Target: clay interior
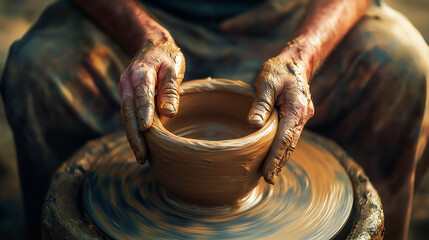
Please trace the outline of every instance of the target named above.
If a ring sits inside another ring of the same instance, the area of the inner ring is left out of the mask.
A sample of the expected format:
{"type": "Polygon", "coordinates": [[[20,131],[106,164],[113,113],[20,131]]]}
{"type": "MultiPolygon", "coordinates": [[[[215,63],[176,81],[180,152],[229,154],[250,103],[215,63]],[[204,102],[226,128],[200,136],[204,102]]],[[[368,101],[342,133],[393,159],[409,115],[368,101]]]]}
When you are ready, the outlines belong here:
{"type": "Polygon", "coordinates": [[[257,131],[251,128],[247,123],[247,115],[252,103],[252,98],[234,93],[215,91],[213,92],[200,92],[183,95],[180,100],[179,110],[177,115],[173,118],[161,117],[160,119],[164,127],[172,133],[178,136],[188,138],[215,141],[233,139],[244,137],[257,131]]]}

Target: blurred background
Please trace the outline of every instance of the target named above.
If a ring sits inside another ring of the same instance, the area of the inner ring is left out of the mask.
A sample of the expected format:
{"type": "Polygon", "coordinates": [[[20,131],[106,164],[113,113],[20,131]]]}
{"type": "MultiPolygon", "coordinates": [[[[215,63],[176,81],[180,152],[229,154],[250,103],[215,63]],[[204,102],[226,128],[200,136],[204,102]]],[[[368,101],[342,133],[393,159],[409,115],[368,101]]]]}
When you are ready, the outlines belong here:
{"type": "MultiPolygon", "coordinates": [[[[13,137],[5,117],[4,108],[1,97],[0,100],[0,239],[24,239],[23,230],[24,222],[16,158],[13,141],[13,137]]],[[[42,12],[53,0],[0,0],[0,77],[2,74],[9,48],[12,42],[22,37],[23,35],[32,25],[38,18],[42,12]]],[[[412,240],[429,239],[429,174],[426,174],[423,184],[418,188],[414,199],[412,216],[409,237],[412,240]]],[[[389,5],[403,13],[420,31],[428,43],[429,41],[429,0],[385,0],[389,5]]]]}

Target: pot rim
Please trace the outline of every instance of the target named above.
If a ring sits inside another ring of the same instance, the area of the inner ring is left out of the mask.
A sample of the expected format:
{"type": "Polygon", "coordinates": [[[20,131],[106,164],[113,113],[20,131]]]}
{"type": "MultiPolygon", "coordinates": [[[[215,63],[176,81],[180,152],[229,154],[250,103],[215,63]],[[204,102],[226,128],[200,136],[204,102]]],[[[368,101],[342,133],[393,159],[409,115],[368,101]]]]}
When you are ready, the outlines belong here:
{"type": "MultiPolygon", "coordinates": [[[[268,136],[271,131],[276,131],[278,120],[278,114],[276,109],[274,108],[270,116],[266,122],[261,128],[256,130],[252,133],[243,137],[231,139],[215,141],[188,138],[175,135],[165,128],[161,122],[157,111],[154,117],[152,126],[148,131],[152,136],[154,135],[164,142],[168,142],[176,145],[180,145],[197,150],[204,150],[208,149],[213,150],[231,150],[244,147],[255,143],[265,136],[268,136]]],[[[180,95],[207,92],[226,92],[239,94],[254,98],[256,95],[255,89],[250,85],[241,81],[218,78],[212,78],[207,78],[194,80],[183,83],[180,87],[180,95]]],[[[272,136],[271,142],[274,137],[274,133],[272,136]]]]}

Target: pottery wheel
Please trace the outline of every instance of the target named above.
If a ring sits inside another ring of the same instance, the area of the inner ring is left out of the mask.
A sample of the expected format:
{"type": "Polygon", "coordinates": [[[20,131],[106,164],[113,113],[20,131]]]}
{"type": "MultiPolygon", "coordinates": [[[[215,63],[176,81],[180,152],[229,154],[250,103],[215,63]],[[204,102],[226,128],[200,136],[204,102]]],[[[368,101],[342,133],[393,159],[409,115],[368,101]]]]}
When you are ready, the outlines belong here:
{"type": "Polygon", "coordinates": [[[129,146],[125,143],[105,154],[94,163],[85,180],[83,188],[83,198],[86,209],[93,222],[107,235],[115,239],[282,239],[331,239],[339,232],[348,220],[353,204],[353,194],[352,185],[346,172],[334,156],[317,143],[309,143],[303,138],[299,143],[291,159],[278,177],[274,186],[268,184],[261,180],[258,186],[244,199],[239,207],[200,208],[183,204],[170,199],[154,179],[147,164],[141,165],[137,164],[129,146]]]}

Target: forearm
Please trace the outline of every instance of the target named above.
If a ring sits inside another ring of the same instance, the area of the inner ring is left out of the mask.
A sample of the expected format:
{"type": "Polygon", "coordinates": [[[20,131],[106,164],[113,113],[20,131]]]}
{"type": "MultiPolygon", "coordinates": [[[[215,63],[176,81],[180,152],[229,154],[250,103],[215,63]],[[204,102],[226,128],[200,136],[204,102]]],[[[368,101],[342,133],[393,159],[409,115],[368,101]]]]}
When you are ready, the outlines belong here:
{"type": "Polygon", "coordinates": [[[305,17],[293,41],[281,52],[279,56],[287,55],[291,55],[290,49],[295,49],[295,53],[291,54],[298,60],[302,60],[303,64],[308,64],[304,68],[308,77],[313,74],[332,50],[361,17],[369,6],[370,0],[314,0],[309,3],[305,17]]]}
{"type": "Polygon", "coordinates": [[[103,0],[71,0],[85,12],[126,50],[131,55],[135,55],[142,46],[144,42],[150,39],[153,40],[169,40],[173,41],[168,31],[155,21],[141,5],[134,0],[111,0],[107,1],[103,0]]]}

